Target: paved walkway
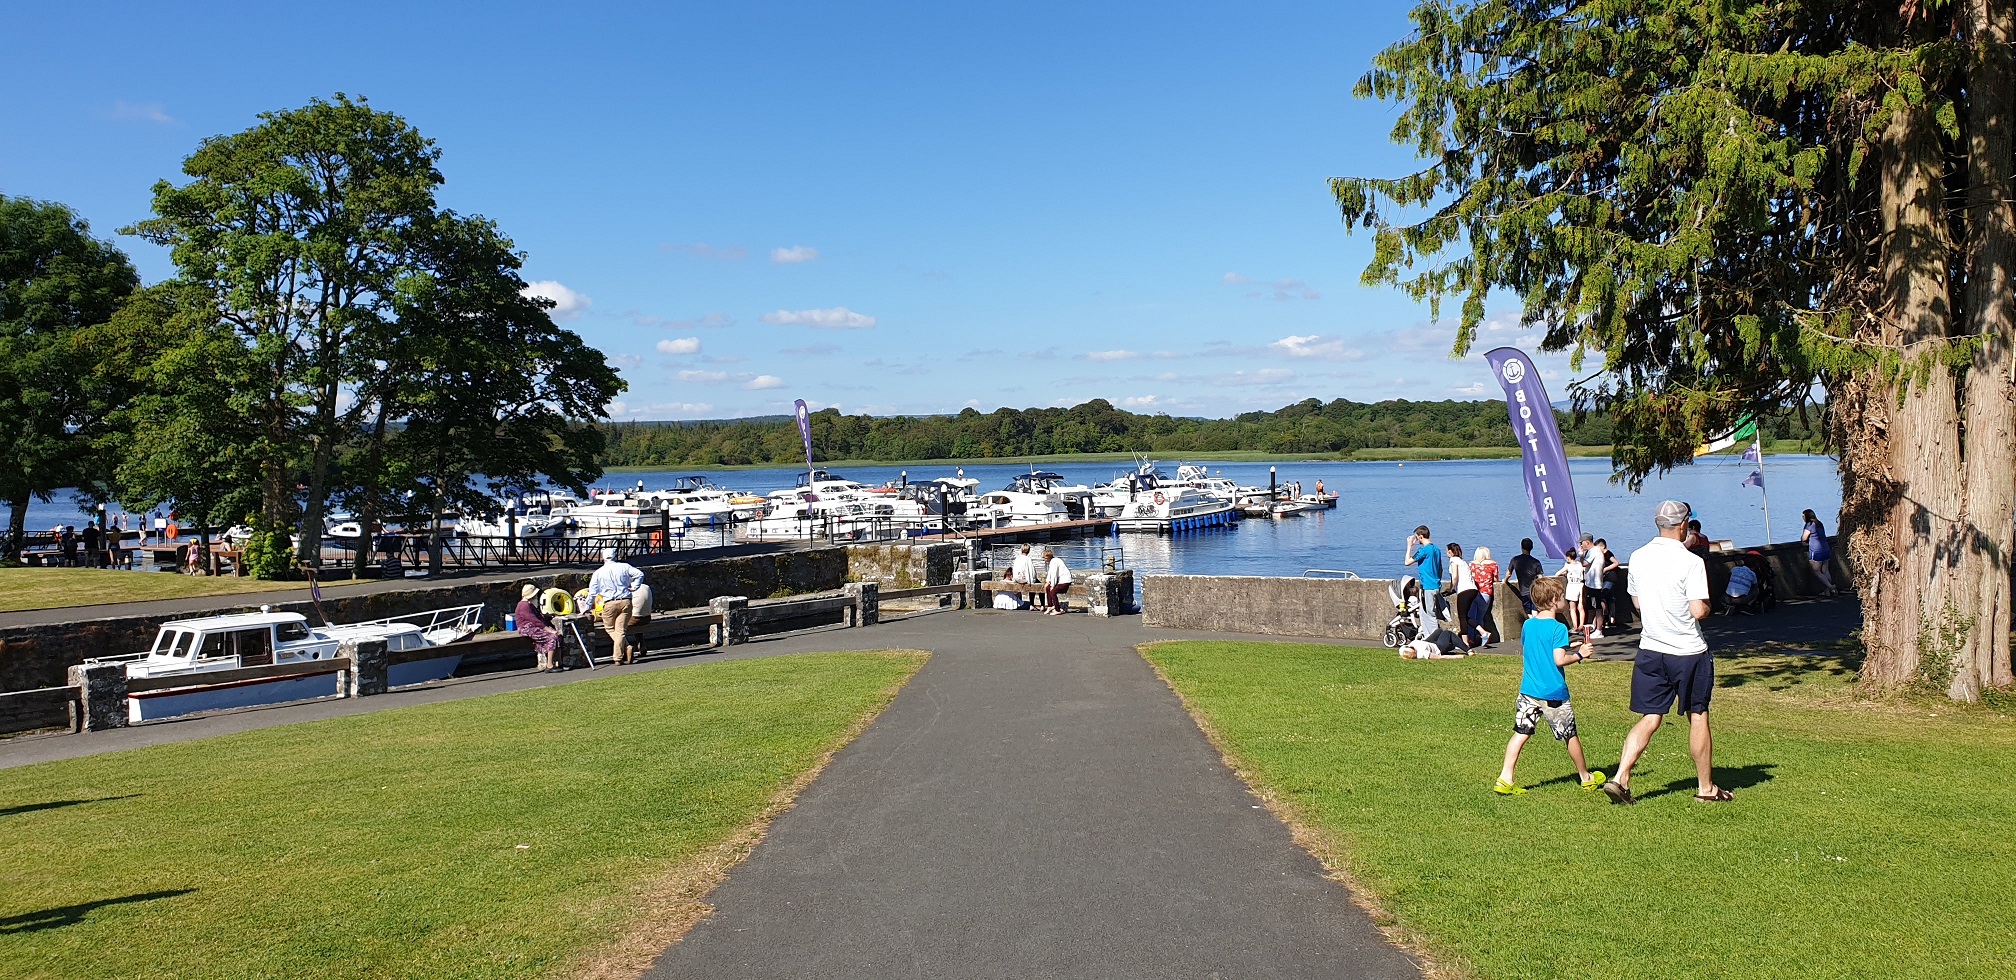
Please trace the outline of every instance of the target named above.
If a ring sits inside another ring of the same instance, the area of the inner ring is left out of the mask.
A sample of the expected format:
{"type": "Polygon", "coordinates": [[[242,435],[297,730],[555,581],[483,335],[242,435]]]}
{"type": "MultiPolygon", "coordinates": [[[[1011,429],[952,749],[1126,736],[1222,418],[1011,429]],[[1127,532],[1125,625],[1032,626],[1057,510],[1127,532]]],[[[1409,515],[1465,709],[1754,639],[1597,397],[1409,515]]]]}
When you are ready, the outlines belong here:
{"type": "Polygon", "coordinates": [[[1222,763],[1173,695],[1133,649],[1144,641],[1222,635],[1146,629],[1138,620],[984,612],[925,614],[870,629],[807,633],[689,657],[587,673],[494,675],[367,699],[333,700],[97,733],[0,742],[1,767],[377,710],[714,660],[835,649],[918,648],[935,654],[876,724],[841,753],[709,900],[718,910],[656,964],[653,978],[700,977],[1417,977],[1417,965],[1390,944],[1222,763]]]}

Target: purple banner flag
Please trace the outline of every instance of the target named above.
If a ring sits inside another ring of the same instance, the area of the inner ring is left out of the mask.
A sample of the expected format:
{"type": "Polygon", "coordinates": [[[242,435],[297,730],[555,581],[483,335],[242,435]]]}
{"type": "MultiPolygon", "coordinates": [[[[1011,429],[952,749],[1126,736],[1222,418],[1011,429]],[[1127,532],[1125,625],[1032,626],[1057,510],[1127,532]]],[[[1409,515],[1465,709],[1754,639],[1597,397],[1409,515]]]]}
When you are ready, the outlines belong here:
{"type": "Polygon", "coordinates": [[[1576,543],[1580,532],[1579,516],[1574,489],[1556,420],[1538,371],[1529,358],[1516,348],[1502,347],[1484,355],[1505,391],[1511,425],[1521,446],[1524,477],[1537,536],[1548,556],[1561,559],[1576,543]]]}
{"type": "Polygon", "coordinates": [[[802,436],[807,462],[808,472],[813,469],[813,455],[808,406],[802,398],[794,401],[795,416],[802,436]]]}
{"type": "Polygon", "coordinates": [[[1755,463],[1761,462],[1761,449],[1759,445],[1754,444],[1742,453],[1741,458],[1743,461],[1755,463]]]}
{"type": "Polygon", "coordinates": [[[1741,486],[1754,486],[1760,489],[1764,489],[1764,479],[1761,471],[1754,471],[1742,482],[1741,486]]]}

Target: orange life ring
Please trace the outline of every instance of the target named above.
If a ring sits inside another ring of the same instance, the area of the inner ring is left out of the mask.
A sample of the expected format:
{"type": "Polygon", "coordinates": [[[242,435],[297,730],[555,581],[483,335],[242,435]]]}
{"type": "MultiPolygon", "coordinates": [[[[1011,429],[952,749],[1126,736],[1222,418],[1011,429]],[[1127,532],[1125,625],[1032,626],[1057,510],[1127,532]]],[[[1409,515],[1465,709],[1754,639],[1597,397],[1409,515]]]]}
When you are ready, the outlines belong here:
{"type": "Polygon", "coordinates": [[[179,536],[179,528],[176,522],[171,521],[166,524],[165,537],[169,540],[176,540],[179,536]]]}
{"type": "Polygon", "coordinates": [[[1165,503],[1165,495],[1161,492],[1156,492],[1154,495],[1154,501],[1157,505],[1161,505],[1165,503]]]}

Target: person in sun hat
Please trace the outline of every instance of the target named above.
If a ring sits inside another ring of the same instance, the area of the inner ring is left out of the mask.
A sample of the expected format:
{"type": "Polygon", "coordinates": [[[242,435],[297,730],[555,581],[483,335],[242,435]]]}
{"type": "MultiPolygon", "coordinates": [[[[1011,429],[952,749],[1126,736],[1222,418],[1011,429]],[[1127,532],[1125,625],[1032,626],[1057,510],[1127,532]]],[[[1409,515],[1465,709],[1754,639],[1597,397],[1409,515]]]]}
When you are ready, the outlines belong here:
{"type": "Polygon", "coordinates": [[[553,672],[560,669],[556,655],[561,638],[539,606],[540,591],[539,586],[528,583],[521,588],[521,599],[514,612],[515,630],[531,640],[540,672],[553,672]]]}
{"type": "Polygon", "coordinates": [[[1712,740],[1708,711],[1714,683],[1714,663],[1699,623],[1711,612],[1705,562],[1683,546],[1692,507],[1681,500],[1662,501],[1654,514],[1658,535],[1630,556],[1628,590],[1640,613],[1641,629],[1631,688],[1630,710],[1641,717],[1628,734],[1615,778],[1602,788],[1615,804],[1635,803],[1629,787],[1631,771],[1676,701],[1689,720],[1690,749],[1697,771],[1696,801],[1714,803],[1729,802],[1734,795],[1714,782],[1712,771],[1712,740]]]}
{"type": "Polygon", "coordinates": [[[618,664],[635,663],[635,654],[628,642],[627,631],[631,621],[632,601],[637,591],[645,582],[641,570],[617,558],[617,548],[611,547],[604,551],[604,564],[593,573],[590,580],[590,601],[597,609],[597,617],[612,642],[612,660],[618,664]]]}

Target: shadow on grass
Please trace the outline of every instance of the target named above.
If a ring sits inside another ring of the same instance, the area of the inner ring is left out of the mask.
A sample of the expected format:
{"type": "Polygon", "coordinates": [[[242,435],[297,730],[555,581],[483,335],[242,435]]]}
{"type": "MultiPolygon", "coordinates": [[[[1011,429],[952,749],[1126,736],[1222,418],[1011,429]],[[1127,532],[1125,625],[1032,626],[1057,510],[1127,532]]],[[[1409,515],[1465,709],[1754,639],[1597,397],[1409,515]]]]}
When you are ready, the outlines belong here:
{"type": "Polygon", "coordinates": [[[195,889],[188,888],[144,893],[65,906],[0,918],[0,935],[43,931],[79,924],[93,911],[109,906],[140,903],[176,897],[192,893],[195,889]]]}
{"type": "Polygon", "coordinates": [[[124,795],[90,799],[79,799],[48,801],[0,808],[0,817],[10,816],[25,813],[93,803],[107,802],[134,798],[140,794],[128,794],[124,795]]]}
{"type": "MultiPolygon", "coordinates": [[[[1776,768],[1776,763],[1757,763],[1739,767],[1717,767],[1714,771],[1715,784],[1721,788],[1735,791],[1750,788],[1773,780],[1772,770],[1776,768]]],[[[1698,792],[1697,780],[1692,775],[1670,782],[1662,788],[1635,795],[1638,800],[1642,801],[1685,791],[1691,796],[1698,792]]]]}
{"type": "Polygon", "coordinates": [[[1774,651],[1764,650],[1726,658],[1716,666],[1728,668],[1717,673],[1716,686],[1723,689],[1735,688],[1754,683],[1765,683],[1771,691],[1786,690],[1798,684],[1825,679],[1853,680],[1859,675],[1864,657],[1860,650],[1832,653],[1817,653],[1802,651],[1774,651]]]}

